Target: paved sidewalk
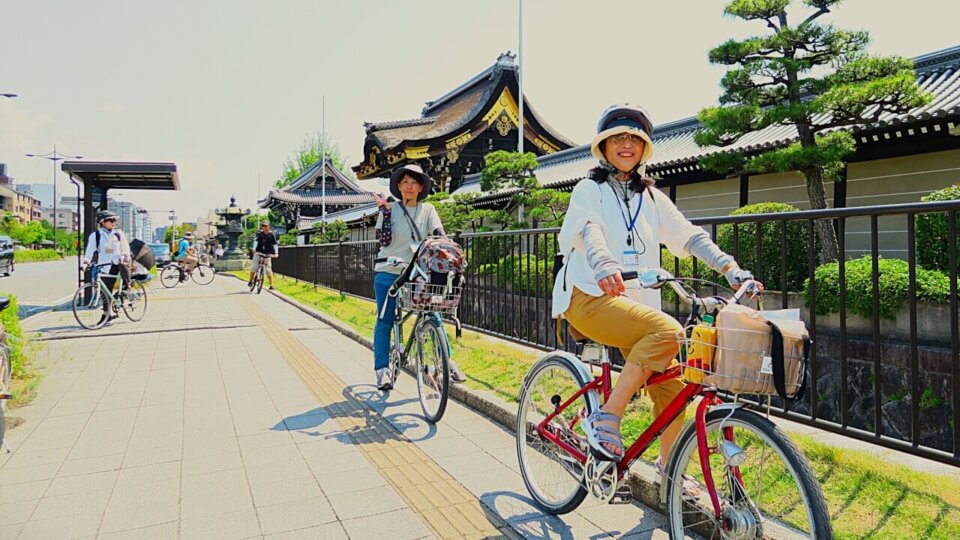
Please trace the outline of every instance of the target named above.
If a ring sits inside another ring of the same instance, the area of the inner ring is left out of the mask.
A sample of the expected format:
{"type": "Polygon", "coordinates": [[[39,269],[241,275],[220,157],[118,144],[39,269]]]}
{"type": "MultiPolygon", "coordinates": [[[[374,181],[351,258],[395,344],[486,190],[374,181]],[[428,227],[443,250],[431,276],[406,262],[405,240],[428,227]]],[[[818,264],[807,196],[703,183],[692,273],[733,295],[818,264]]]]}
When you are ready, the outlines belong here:
{"type": "Polygon", "coordinates": [[[663,516],[633,505],[599,505],[588,498],[581,509],[560,518],[544,515],[531,505],[517,470],[514,438],[489,420],[452,401],[442,423],[432,427],[421,418],[414,380],[403,375],[396,390],[385,396],[368,383],[373,380],[370,351],[270,295],[248,296],[239,281],[221,277],[207,288],[189,284],[171,290],[153,289],[146,319],[140,323],[121,322],[99,332],[80,332],[69,312],[46,313],[27,320],[27,329],[43,331],[48,374],[33,405],[14,411],[26,421],[7,434],[13,453],[0,457],[0,538],[438,538],[524,536],[534,538],[665,538],[663,516]]]}

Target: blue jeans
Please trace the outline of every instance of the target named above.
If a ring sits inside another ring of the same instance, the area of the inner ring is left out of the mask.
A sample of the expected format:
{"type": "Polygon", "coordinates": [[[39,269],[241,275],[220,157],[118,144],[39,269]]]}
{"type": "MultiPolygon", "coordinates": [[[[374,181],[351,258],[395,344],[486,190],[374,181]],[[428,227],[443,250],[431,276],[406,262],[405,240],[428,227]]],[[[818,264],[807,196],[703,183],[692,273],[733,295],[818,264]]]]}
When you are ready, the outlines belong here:
{"type": "Polygon", "coordinates": [[[396,297],[388,298],[388,291],[393,282],[397,279],[398,275],[386,272],[375,272],[374,283],[377,311],[377,319],[374,334],[374,369],[381,369],[389,366],[389,356],[392,328],[396,314],[396,297]],[[387,303],[387,309],[382,318],[380,317],[385,299],[387,303]]]}

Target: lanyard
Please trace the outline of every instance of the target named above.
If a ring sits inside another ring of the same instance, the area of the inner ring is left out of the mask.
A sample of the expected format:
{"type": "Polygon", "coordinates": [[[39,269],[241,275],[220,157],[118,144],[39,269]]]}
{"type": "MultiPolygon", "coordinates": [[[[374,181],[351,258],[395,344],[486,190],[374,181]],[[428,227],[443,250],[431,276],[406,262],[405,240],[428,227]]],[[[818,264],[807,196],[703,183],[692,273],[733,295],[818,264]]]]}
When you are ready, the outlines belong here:
{"type": "MultiPolygon", "coordinates": [[[[626,190],[624,187],[624,198],[623,202],[626,207],[626,213],[625,213],[619,201],[619,196],[617,206],[627,231],[627,238],[626,242],[628,246],[632,246],[634,233],[640,212],[642,208],[643,198],[643,194],[641,191],[638,205],[636,210],[628,222],[628,217],[630,214],[630,203],[626,196],[626,190]]],[[[612,188],[616,194],[616,188],[612,188]]],[[[613,181],[611,181],[611,188],[613,185],[613,181]]]]}

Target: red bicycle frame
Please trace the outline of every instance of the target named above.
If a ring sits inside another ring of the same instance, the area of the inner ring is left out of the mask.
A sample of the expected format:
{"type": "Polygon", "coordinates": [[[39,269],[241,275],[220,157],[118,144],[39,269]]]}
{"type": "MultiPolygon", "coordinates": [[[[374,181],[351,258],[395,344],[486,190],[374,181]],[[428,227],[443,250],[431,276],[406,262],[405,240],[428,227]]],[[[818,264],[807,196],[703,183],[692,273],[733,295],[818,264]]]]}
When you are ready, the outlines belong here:
{"type": "MultiPolygon", "coordinates": [[[[681,391],[654,420],[651,424],[625,452],[623,456],[617,464],[618,478],[622,478],[626,471],[650,446],[662,433],[686,408],[697,396],[704,396],[696,409],[695,420],[695,428],[697,432],[698,450],[705,486],[709,494],[716,518],[720,517],[721,509],[709,463],[709,456],[717,451],[708,449],[706,433],[706,414],[710,406],[724,403],[717,396],[715,390],[696,383],[685,383],[681,391]]],[[[582,387],[572,396],[558,406],[555,411],[538,424],[537,429],[539,436],[552,442],[574,457],[583,464],[587,462],[587,454],[570,444],[549,428],[549,424],[576,400],[592,391],[597,391],[606,402],[612,391],[612,377],[610,361],[605,357],[601,363],[601,375],[582,387]]],[[[646,386],[654,386],[681,376],[681,366],[674,366],[661,373],[655,373],[646,381],[646,386]]],[[[582,411],[578,411],[569,425],[574,426],[582,420],[582,411]]],[[[732,441],[733,435],[731,428],[724,428],[724,437],[732,441]]],[[[740,480],[739,469],[734,469],[736,476],[740,480]]]]}

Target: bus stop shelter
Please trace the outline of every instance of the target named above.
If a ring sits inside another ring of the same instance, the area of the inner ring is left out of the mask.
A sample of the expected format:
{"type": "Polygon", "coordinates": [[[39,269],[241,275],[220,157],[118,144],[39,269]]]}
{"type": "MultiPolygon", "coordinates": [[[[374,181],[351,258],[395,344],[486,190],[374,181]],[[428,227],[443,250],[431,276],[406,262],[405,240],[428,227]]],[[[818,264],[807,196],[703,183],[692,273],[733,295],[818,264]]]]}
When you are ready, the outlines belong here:
{"type": "Polygon", "coordinates": [[[176,164],[172,163],[142,162],[104,162],[82,161],[64,161],[61,167],[62,171],[66,172],[82,192],[79,196],[82,201],[82,226],[81,243],[96,229],[95,216],[98,211],[107,209],[108,192],[112,189],[135,190],[180,190],[176,164]]]}

